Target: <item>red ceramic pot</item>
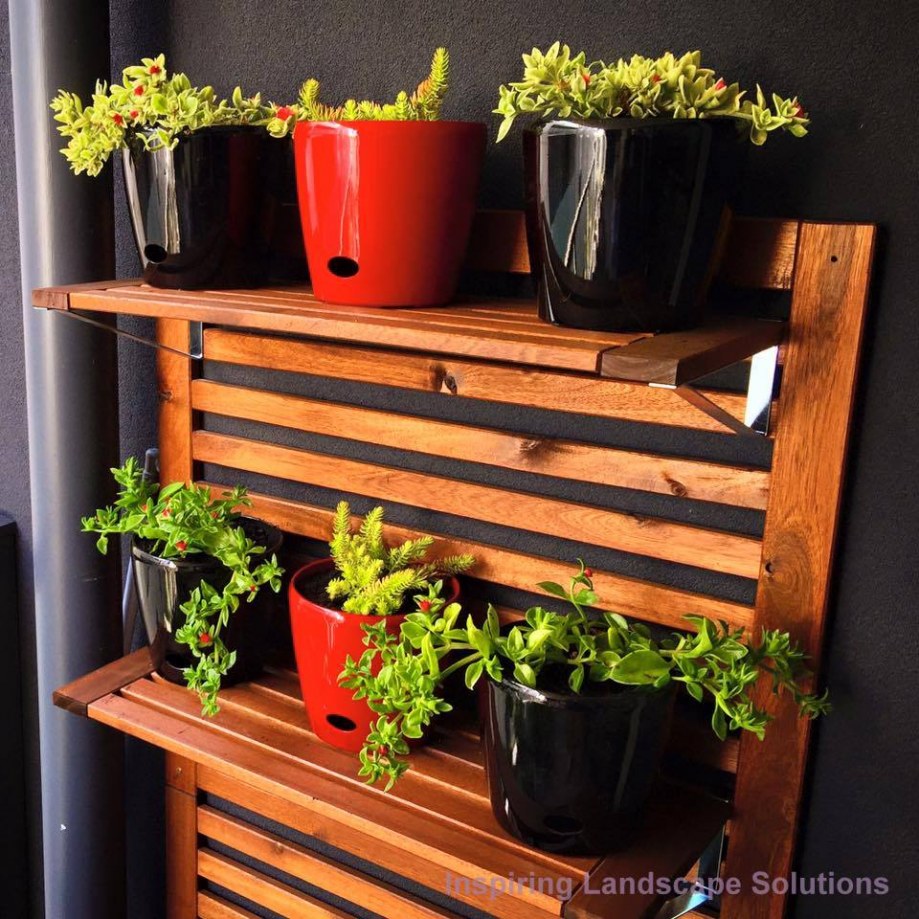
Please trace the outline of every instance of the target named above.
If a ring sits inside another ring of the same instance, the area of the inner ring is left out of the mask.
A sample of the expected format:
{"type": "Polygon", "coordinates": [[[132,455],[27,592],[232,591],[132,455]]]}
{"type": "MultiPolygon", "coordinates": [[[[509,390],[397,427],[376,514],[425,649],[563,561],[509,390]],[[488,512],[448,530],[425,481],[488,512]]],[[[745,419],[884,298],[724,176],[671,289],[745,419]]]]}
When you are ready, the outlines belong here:
{"type": "Polygon", "coordinates": [[[486,141],[486,125],[479,123],[439,121],[359,121],[351,122],[300,122],[294,136],[297,183],[304,239],[314,292],[320,300],[330,303],[390,307],[443,305],[454,296],[469,237],[486,141]]]}
{"type": "MultiPolygon", "coordinates": [[[[294,575],[289,585],[289,605],[295,654],[303,698],[313,731],[320,739],[333,746],[353,752],[359,752],[371,725],[377,718],[364,700],[353,700],[353,691],[340,686],[337,680],[349,655],[356,660],[365,652],[363,625],[385,621],[387,630],[397,636],[405,614],[384,617],[353,614],[322,605],[308,598],[304,591],[309,580],[333,571],[334,565],[332,559],[323,559],[307,564],[294,575]]],[[[446,580],[448,602],[455,602],[459,596],[459,585],[454,577],[446,580]]]]}

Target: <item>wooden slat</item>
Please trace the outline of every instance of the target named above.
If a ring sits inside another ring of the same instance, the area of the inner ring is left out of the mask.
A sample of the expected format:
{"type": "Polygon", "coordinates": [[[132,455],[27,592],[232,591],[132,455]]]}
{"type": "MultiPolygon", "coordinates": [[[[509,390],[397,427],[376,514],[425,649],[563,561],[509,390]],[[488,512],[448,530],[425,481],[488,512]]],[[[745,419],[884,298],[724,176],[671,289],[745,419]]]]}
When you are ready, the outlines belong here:
{"type": "Polygon", "coordinates": [[[65,310],[70,308],[70,293],[93,291],[102,291],[119,288],[130,288],[139,286],[139,281],[134,279],[99,281],[44,288],[33,289],[32,300],[32,306],[39,308],[65,310]]]}
{"type": "Polygon", "coordinates": [[[763,470],[605,447],[571,441],[536,437],[329,402],[197,379],[192,385],[192,407],[198,410],[291,428],[312,433],[421,452],[449,458],[580,481],[760,509],[765,508],[769,473],[763,470]]]}
{"type": "Polygon", "coordinates": [[[206,891],[200,891],[198,895],[198,919],[258,919],[255,913],[241,907],[206,891]]]}
{"type": "Polygon", "coordinates": [[[733,318],[697,329],[659,335],[606,351],[601,359],[601,375],[622,380],[671,385],[683,385],[738,362],[781,342],[786,324],[776,321],[733,318]]]}
{"type": "MultiPolygon", "coordinates": [[[[188,482],[193,478],[191,435],[194,420],[191,405],[191,384],[193,372],[191,359],[172,352],[157,350],[157,388],[160,405],[159,413],[160,479],[161,483],[188,482]]],[[[157,336],[159,343],[175,349],[188,351],[191,327],[187,321],[160,319],[157,323],[157,336]]]]}
{"type": "Polygon", "coordinates": [[[280,915],[297,919],[348,919],[348,913],[324,903],[320,900],[230,859],[223,855],[206,850],[200,850],[198,854],[198,873],[205,879],[237,894],[280,915]]]}
{"type": "MultiPolygon", "coordinates": [[[[409,858],[403,849],[391,842],[388,833],[363,834],[317,815],[284,799],[230,778],[220,772],[203,767],[199,775],[202,789],[223,799],[254,811],[282,825],[289,826],[307,835],[315,837],[396,874],[435,889],[443,889],[447,874],[443,867],[419,857],[414,851],[409,858]]],[[[530,903],[502,894],[489,904],[489,913],[509,919],[524,919],[552,915],[551,911],[544,911],[530,903]]],[[[459,889],[453,898],[481,910],[482,897],[459,889]]]]}
{"type": "MultiPolygon", "coordinates": [[[[223,362],[410,389],[414,390],[621,420],[690,428],[726,434],[726,427],[692,406],[670,390],[653,388],[640,384],[618,382],[589,376],[507,367],[489,364],[301,341],[215,329],[205,330],[205,359],[223,362]]],[[[703,391],[712,401],[736,417],[743,417],[745,396],[715,391],[703,391]]]]}
{"type": "MultiPolygon", "coordinates": [[[[606,607],[629,616],[675,628],[686,628],[685,615],[705,615],[728,621],[733,627],[748,627],[752,621],[752,606],[664,586],[594,568],[593,580],[599,596],[606,607]]],[[[537,582],[548,580],[565,583],[574,569],[571,564],[431,532],[437,540],[431,557],[471,553],[477,558],[471,574],[484,580],[538,593],[537,582]]],[[[327,542],[331,534],[332,510],[251,492],[252,513],[288,532],[327,542]]],[[[400,541],[421,536],[420,530],[387,524],[387,538],[400,541]]],[[[209,482],[204,484],[219,490],[222,486],[209,482]]]]}
{"type": "Polygon", "coordinates": [[[167,783],[165,790],[166,846],[166,910],[168,919],[194,919],[197,915],[197,899],[198,885],[195,864],[195,853],[197,849],[197,804],[195,795],[186,793],[167,783]]]}
{"type": "Polygon", "coordinates": [[[190,321],[302,335],[319,338],[497,360],[510,363],[596,373],[603,350],[619,341],[624,342],[641,336],[610,334],[595,342],[573,340],[566,336],[554,336],[550,333],[529,334],[496,329],[488,333],[476,327],[445,325],[434,326],[428,321],[389,317],[384,309],[371,316],[352,308],[321,305],[304,295],[299,303],[276,303],[259,296],[247,296],[246,291],[187,294],[142,287],[125,288],[123,292],[88,292],[70,294],[70,309],[190,321]]]}
{"type": "Polygon", "coordinates": [[[523,213],[518,210],[488,210],[478,212],[473,223],[465,267],[472,270],[492,272],[529,273],[530,266],[523,213]]]}
{"type": "Polygon", "coordinates": [[[800,222],[792,220],[746,218],[733,220],[719,276],[730,284],[740,287],[766,289],[791,289],[800,222]]]}
{"type": "Polygon", "coordinates": [[[600,508],[421,473],[198,430],[193,434],[193,455],[196,460],[371,497],[376,500],[392,501],[477,520],[497,523],[561,538],[745,577],[756,577],[759,568],[760,542],[757,538],[600,508]]]}
{"type": "MultiPolygon", "coordinates": [[[[793,297],[783,399],[785,425],[776,440],[772,483],[764,539],[764,568],[757,595],[756,626],[789,630],[818,664],[824,632],[835,541],[876,232],[871,225],[801,224],[793,297]]],[[[798,718],[787,697],[778,705],[764,686],[758,699],[777,715],[762,744],[744,737],[741,746],[736,799],[738,818],[730,849],[727,872],[745,879],[755,871],[767,871],[771,877],[787,876],[791,866],[805,771],[810,724],[798,718]]],[[[752,919],[779,919],[784,910],[785,896],[756,897],[747,884],[742,894],[725,899],[727,914],[752,919]]]]}
{"type": "Polygon", "coordinates": [[[199,832],[207,838],[218,842],[318,888],[334,892],[336,896],[379,915],[413,919],[433,919],[437,917],[448,917],[452,914],[436,906],[427,904],[385,882],[362,873],[242,821],[206,806],[199,809],[198,820],[199,832]]]}
{"type": "Polygon", "coordinates": [[[55,690],[52,697],[55,706],[78,715],[86,716],[89,704],[133,681],[152,672],[156,668],[150,647],[144,647],[135,652],[112,662],[55,690]]]}
{"type": "Polygon", "coordinates": [[[589,873],[589,879],[564,907],[564,919],[618,919],[622,917],[653,917],[666,898],[658,894],[623,891],[608,895],[599,894],[605,880],[636,879],[650,875],[655,878],[676,878],[686,874],[709,843],[722,828],[730,813],[730,806],[722,802],[700,810],[698,801],[672,786],[659,786],[652,795],[653,808],[664,813],[681,832],[662,837],[649,819],[623,852],[605,859],[589,873]]]}

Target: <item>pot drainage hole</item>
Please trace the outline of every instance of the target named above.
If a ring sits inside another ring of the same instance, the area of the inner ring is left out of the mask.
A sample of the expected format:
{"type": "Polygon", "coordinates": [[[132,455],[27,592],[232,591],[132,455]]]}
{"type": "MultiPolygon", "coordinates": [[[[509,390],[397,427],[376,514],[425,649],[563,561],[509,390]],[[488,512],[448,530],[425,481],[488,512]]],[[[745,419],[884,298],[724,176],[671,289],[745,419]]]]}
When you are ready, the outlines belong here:
{"type": "Polygon", "coordinates": [[[358,725],[352,720],[344,716],[336,714],[331,714],[326,716],[326,721],[333,727],[339,730],[346,731],[354,731],[358,725]]]}

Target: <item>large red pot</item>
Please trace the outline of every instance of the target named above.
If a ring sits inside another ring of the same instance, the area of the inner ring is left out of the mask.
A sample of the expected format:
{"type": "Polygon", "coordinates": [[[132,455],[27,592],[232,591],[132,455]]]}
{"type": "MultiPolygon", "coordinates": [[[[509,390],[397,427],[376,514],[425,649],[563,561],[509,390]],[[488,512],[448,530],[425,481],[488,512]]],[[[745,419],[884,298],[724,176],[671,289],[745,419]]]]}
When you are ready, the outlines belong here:
{"type": "Polygon", "coordinates": [[[300,122],[294,136],[297,183],[304,239],[314,291],[319,299],[330,303],[397,307],[447,304],[455,292],[471,229],[486,140],[486,126],[480,123],[440,121],[358,121],[350,122],[300,122]]]}
{"type": "MultiPolygon", "coordinates": [[[[309,581],[332,571],[334,567],[333,559],[323,559],[307,564],[292,577],[289,587],[289,606],[295,654],[303,698],[313,731],[320,739],[333,746],[353,752],[359,751],[370,728],[377,718],[364,700],[353,700],[353,691],[339,686],[338,679],[348,655],[357,661],[365,650],[363,625],[373,625],[385,620],[388,632],[397,636],[405,613],[386,617],[352,614],[320,604],[308,598],[304,591],[309,581]]],[[[455,602],[459,596],[459,585],[455,578],[445,580],[447,602],[455,602]]]]}

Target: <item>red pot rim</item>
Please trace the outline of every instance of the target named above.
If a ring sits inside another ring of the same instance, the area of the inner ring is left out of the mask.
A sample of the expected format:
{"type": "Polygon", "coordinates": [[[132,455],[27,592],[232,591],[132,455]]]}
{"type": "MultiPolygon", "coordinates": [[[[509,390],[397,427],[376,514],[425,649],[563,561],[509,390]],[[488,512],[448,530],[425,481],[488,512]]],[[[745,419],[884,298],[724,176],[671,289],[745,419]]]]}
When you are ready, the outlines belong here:
{"type": "Polygon", "coordinates": [[[389,130],[398,125],[398,130],[412,130],[420,132],[428,132],[442,130],[464,131],[475,133],[487,134],[488,126],[485,122],[457,120],[415,121],[383,120],[333,120],[329,121],[305,121],[297,122],[294,133],[302,133],[319,128],[352,129],[363,132],[389,130]]]}
{"type": "MultiPolygon", "coordinates": [[[[303,577],[309,577],[325,572],[335,567],[332,557],[311,561],[296,571],[290,580],[290,590],[295,593],[301,600],[312,605],[330,615],[339,616],[354,617],[363,622],[375,624],[386,619],[404,618],[408,613],[398,613],[387,616],[365,615],[346,612],[341,609],[323,605],[305,596],[297,586],[299,580],[303,577]]],[[[458,601],[460,590],[459,583],[456,577],[451,576],[443,579],[449,586],[449,596],[445,599],[448,604],[458,601]]]]}

